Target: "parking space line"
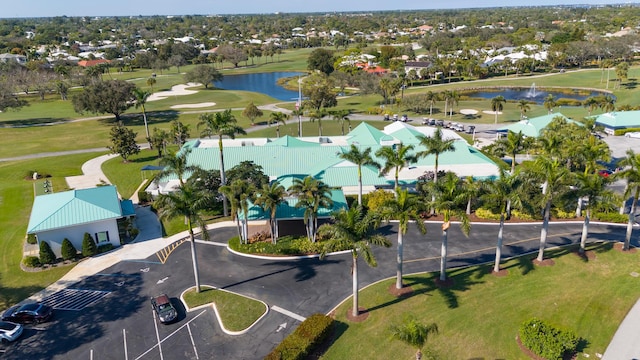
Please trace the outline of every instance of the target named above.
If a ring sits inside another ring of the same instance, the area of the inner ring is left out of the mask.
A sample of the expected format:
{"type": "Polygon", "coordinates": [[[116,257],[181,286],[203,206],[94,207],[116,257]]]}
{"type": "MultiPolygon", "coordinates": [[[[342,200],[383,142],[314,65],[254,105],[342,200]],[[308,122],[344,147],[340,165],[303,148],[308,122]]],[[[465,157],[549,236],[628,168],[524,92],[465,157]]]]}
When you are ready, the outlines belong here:
{"type": "Polygon", "coordinates": [[[196,347],[192,334],[189,324],[187,322],[187,327],[191,341],[192,345],[193,346],[196,359],[196,360],[200,359],[199,358],[196,347]]]}
{"type": "Polygon", "coordinates": [[[128,360],[127,341],[126,340],[126,332],[124,328],[123,331],[124,346],[125,360],[128,360]]]}
{"type": "MultiPolygon", "coordinates": [[[[163,342],[171,337],[186,326],[187,326],[207,311],[208,310],[204,310],[198,314],[192,319],[171,333],[163,339],[161,340],[158,339],[159,343],[150,348],[142,354],[135,358],[135,360],[138,360],[154,349],[158,346],[163,342]]],[[[157,321],[156,324],[156,331],[158,331],[157,328],[157,321]]],[[[154,312],[154,322],[155,320],[155,314],[154,312]]]]}
{"type": "Polygon", "coordinates": [[[306,320],[306,318],[300,315],[299,315],[287,310],[274,305],[270,307],[272,308],[271,309],[285,315],[302,322],[306,320]]]}
{"type": "Polygon", "coordinates": [[[157,345],[159,350],[160,355],[160,359],[163,360],[163,354],[161,346],[161,341],[159,336],[159,332],[158,328],[157,319],[155,312],[153,312],[154,322],[156,334],[157,339],[158,343],[157,345]]]}

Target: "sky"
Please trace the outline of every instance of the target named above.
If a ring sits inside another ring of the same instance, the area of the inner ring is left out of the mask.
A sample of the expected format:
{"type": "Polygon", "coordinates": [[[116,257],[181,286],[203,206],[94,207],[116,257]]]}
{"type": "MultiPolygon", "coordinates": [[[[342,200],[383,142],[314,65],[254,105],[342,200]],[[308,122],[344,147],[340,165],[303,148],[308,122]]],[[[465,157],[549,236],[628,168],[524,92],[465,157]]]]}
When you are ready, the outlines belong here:
{"type": "MultiPolygon", "coordinates": [[[[188,0],[184,2],[173,0],[109,0],[105,1],[69,0],[5,0],[0,8],[0,18],[70,16],[125,16],[148,15],[206,15],[225,14],[315,12],[366,11],[432,9],[460,8],[496,7],[505,6],[505,0],[458,0],[440,1],[418,0],[398,0],[394,1],[384,0],[349,1],[341,0],[286,0],[246,0],[234,1],[212,0],[188,0]]],[[[637,3],[639,1],[608,0],[515,0],[507,4],[511,6],[532,6],[555,5],[637,3]]]]}

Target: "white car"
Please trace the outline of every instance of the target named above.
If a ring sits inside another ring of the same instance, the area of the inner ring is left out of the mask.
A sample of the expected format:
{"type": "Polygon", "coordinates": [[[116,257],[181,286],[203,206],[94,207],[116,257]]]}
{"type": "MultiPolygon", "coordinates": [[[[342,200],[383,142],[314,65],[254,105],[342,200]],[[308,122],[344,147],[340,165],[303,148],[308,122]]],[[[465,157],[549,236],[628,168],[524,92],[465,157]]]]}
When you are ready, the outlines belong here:
{"type": "Polygon", "coordinates": [[[640,132],[628,132],[624,134],[625,137],[630,138],[640,138],[640,132]]]}
{"type": "Polygon", "coordinates": [[[0,321],[0,341],[4,344],[14,341],[22,334],[23,330],[23,326],[19,324],[14,323],[5,321],[0,321]]]}

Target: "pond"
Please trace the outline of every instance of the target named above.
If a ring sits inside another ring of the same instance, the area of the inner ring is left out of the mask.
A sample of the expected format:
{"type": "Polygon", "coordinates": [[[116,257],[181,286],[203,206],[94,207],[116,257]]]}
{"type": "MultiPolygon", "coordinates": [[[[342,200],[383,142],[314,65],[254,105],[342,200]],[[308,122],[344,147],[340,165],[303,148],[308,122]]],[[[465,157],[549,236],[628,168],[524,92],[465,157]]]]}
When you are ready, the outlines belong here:
{"type": "Polygon", "coordinates": [[[222,81],[212,83],[217,88],[231,90],[237,90],[257,92],[264,94],[283,101],[294,101],[298,99],[298,91],[289,90],[277,84],[277,80],[284,77],[293,77],[305,74],[300,72],[272,72],[268,73],[258,73],[231,75],[224,75],[222,81]]]}
{"type": "Polygon", "coordinates": [[[499,88],[488,90],[482,90],[465,92],[466,95],[472,98],[492,99],[500,94],[507,100],[521,100],[523,99],[541,105],[543,104],[545,99],[549,94],[553,95],[555,100],[561,99],[570,99],[583,101],[589,97],[593,97],[601,95],[609,95],[615,99],[613,95],[604,92],[584,90],[582,89],[578,90],[560,91],[537,89],[534,82],[529,88],[519,88],[515,87],[511,88],[499,88]]]}

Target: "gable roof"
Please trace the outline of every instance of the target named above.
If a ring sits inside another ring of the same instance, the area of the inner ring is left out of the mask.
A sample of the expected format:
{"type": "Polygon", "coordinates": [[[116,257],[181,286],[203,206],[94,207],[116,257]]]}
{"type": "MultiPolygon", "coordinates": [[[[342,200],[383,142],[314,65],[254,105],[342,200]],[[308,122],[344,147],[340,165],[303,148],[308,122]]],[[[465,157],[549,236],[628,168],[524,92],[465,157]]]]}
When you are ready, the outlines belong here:
{"type": "Polygon", "coordinates": [[[523,120],[511,125],[497,129],[498,132],[506,132],[511,131],[515,133],[522,132],[524,136],[531,137],[539,137],[542,130],[548,126],[556,117],[560,117],[569,122],[577,123],[560,113],[554,113],[534,118],[523,120]]]}
{"type": "Polygon", "coordinates": [[[305,141],[300,140],[294,137],[288,135],[283,136],[277,139],[266,143],[264,146],[274,146],[297,147],[317,147],[321,146],[320,143],[316,143],[305,141]]]}
{"type": "Polygon", "coordinates": [[[595,123],[609,128],[615,129],[635,127],[640,127],[640,111],[619,111],[615,112],[611,112],[600,115],[597,117],[595,123]]]}
{"type": "Polygon", "coordinates": [[[380,130],[372,126],[365,122],[363,122],[355,128],[348,134],[349,136],[348,143],[352,144],[356,143],[360,145],[380,145],[381,141],[390,141],[394,138],[386,134],[380,130]]]}
{"type": "Polygon", "coordinates": [[[39,232],[111,219],[116,219],[123,216],[121,205],[115,186],[102,186],[94,188],[74,190],[63,192],[36,196],[32,210],[27,231],[29,233],[39,232]]]}
{"type": "Polygon", "coordinates": [[[85,67],[89,67],[94,66],[105,63],[109,65],[110,61],[105,59],[96,59],[94,60],[84,60],[78,61],[78,66],[85,67]]]}
{"type": "MultiPolygon", "coordinates": [[[[304,218],[305,209],[301,207],[296,209],[296,206],[298,199],[294,197],[286,197],[284,203],[278,206],[276,212],[276,219],[300,219],[304,218]]],[[[332,189],[330,196],[334,206],[330,208],[319,207],[318,212],[318,218],[324,218],[329,217],[333,212],[348,208],[347,202],[343,191],[339,189],[332,189]]],[[[254,204],[250,204],[248,209],[247,216],[250,221],[253,220],[269,219],[270,215],[269,213],[264,211],[260,206],[254,204]]],[[[244,214],[242,211],[238,211],[238,215],[240,219],[244,219],[244,214]]]]}

